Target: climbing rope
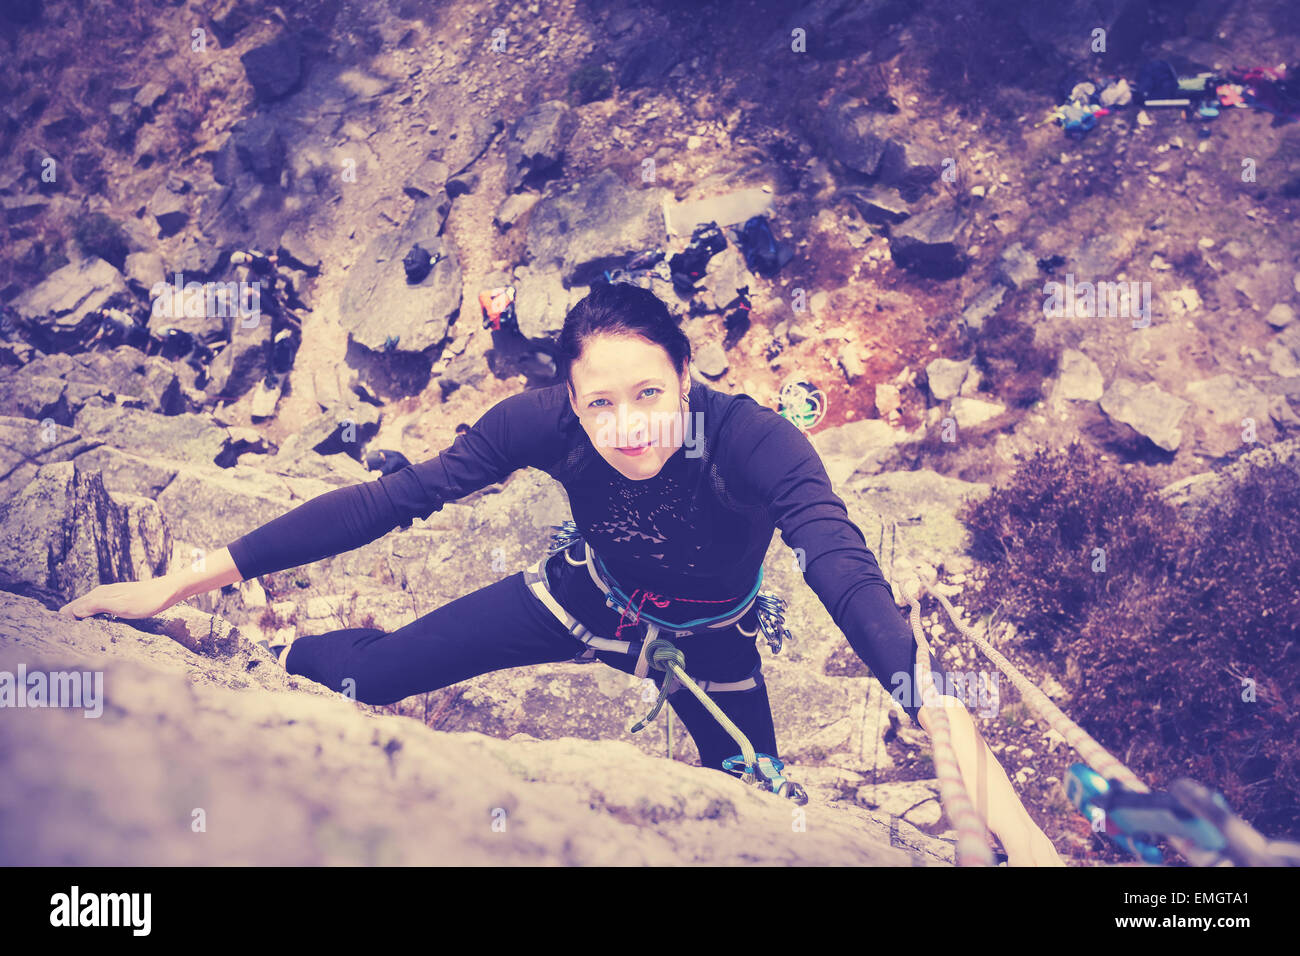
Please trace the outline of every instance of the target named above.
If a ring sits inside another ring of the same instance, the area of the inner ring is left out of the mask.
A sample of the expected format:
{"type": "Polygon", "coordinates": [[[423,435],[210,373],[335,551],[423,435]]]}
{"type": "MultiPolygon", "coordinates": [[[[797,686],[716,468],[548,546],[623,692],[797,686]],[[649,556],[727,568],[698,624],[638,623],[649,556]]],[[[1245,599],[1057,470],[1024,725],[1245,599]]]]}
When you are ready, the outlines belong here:
{"type": "MultiPolygon", "coordinates": [[[[1054,730],[1096,770],[1096,776],[1141,797],[1141,804],[1150,807],[1157,796],[1136,775],[1056,706],[1044,692],[1030,681],[985,639],[962,622],[947,597],[936,589],[934,582],[911,579],[903,587],[904,595],[911,607],[911,624],[917,640],[917,676],[923,688],[931,689],[933,684],[928,663],[928,648],[921,633],[920,620],[920,591],[928,592],[941,604],[959,634],[976,645],[1013,683],[1028,706],[1054,730]]],[[[960,865],[981,864],[988,858],[987,832],[979,817],[972,824],[970,817],[974,812],[959,776],[945,787],[945,774],[940,774],[940,801],[959,832],[958,859],[960,865]],[[984,844],[982,849],[974,847],[976,834],[984,844]]],[[[1167,839],[1191,864],[1198,866],[1217,866],[1223,855],[1217,847],[1198,844],[1191,836],[1165,832],[1167,839]]],[[[949,779],[956,763],[944,707],[936,707],[934,742],[936,771],[942,762],[949,779]]]]}
{"type": "MultiPolygon", "coordinates": [[[[945,707],[936,705],[932,711],[930,734],[933,745],[935,770],[940,792],[940,802],[957,832],[956,851],[958,865],[993,866],[995,862],[989,835],[983,819],[973,804],[963,782],[952,741],[951,729],[945,707]]],[[[911,595],[905,593],[910,605],[910,621],[916,643],[916,663],[915,672],[923,703],[937,703],[938,694],[929,664],[930,649],[922,632],[919,594],[911,595]]]]}
{"type": "Polygon", "coordinates": [[[820,423],[826,413],[826,399],[824,393],[815,386],[799,379],[799,373],[794,373],[780,387],[778,399],[778,412],[802,430],[807,431],[820,423]]]}

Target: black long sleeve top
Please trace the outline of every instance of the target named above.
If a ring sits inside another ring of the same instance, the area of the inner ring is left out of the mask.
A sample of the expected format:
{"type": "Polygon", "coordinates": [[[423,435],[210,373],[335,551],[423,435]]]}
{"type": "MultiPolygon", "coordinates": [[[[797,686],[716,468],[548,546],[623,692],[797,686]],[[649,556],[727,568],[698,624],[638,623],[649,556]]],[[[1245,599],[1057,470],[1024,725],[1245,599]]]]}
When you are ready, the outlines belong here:
{"type": "MultiPolygon", "coordinates": [[[[599,455],[571,408],[564,383],[518,393],[496,403],[464,434],[433,458],[371,481],[335,489],[305,503],[228,544],[243,579],[305,564],[360,547],[393,529],[430,516],[445,504],[500,481],[519,468],[536,467],[562,482],[576,524],[620,586],[688,599],[742,599],[752,588],[776,527],[800,560],[804,576],[856,653],[891,694],[901,674],[912,687],[915,641],[893,602],[891,588],[806,436],[788,420],[744,394],[726,394],[698,382],[691,387],[689,409],[697,426],[652,479],[628,480],[599,455]]],[[[915,722],[918,702],[900,690],[895,696],[915,722]]],[[[700,616],[699,604],[679,620],[700,616]]]]}

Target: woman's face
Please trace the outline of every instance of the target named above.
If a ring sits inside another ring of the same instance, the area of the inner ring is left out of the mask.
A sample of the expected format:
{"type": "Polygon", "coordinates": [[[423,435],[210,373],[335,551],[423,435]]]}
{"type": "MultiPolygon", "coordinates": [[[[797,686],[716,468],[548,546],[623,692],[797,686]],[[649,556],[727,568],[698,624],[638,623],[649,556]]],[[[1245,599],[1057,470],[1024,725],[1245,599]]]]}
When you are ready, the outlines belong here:
{"type": "Polygon", "coordinates": [[[598,335],[587,340],[580,358],[572,364],[571,405],[593,445],[607,462],[627,478],[640,481],[654,477],[682,444],[687,406],[681,398],[689,389],[689,375],[679,376],[664,348],[637,335],[598,335]]]}

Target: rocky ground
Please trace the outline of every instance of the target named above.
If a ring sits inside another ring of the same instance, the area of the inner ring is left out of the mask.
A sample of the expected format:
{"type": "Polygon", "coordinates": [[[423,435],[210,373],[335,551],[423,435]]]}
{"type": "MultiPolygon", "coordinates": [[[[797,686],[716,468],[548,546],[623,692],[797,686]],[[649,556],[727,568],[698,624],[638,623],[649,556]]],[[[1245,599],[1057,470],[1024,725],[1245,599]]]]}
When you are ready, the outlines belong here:
{"type": "MultiPolygon", "coordinates": [[[[7,492],[0,569],[4,587],[53,607],[99,582],[161,574],[334,486],[368,479],[365,451],[385,447],[422,461],[504,395],[550,381],[546,349],[595,276],[646,249],[683,250],[693,216],[765,214],[791,257],[774,276],[752,273],[732,243],[688,297],[653,279],[655,290],[687,317],[698,378],[773,406],[787,377],[815,383],[828,398],[825,419],[810,433],[854,518],[891,577],[926,563],[958,590],[975,575],[955,509],[1007,475],[1021,453],[1079,437],[1170,487],[1295,434],[1300,397],[1300,264],[1291,230],[1300,179],[1296,128],[1252,110],[1228,110],[1214,123],[1187,122],[1173,111],[1122,111],[1078,141],[1042,119],[1060,74],[1165,57],[1194,69],[1287,61],[1298,27],[1285,3],[1064,5],[1049,25],[1026,3],[999,25],[960,4],[606,4],[370,3],[131,5],[112,31],[51,1],[34,23],[10,22],[0,182],[6,233],[0,265],[0,483],[7,492]],[[150,317],[151,287],[179,272],[200,282],[244,278],[230,254],[248,248],[278,254],[272,319],[247,332],[218,316],[150,317]],[[1045,281],[1150,282],[1150,327],[1121,318],[1043,315],[1045,281]],[[477,292],[513,282],[521,335],[482,328],[477,292]],[[88,258],[81,225],[97,212],[121,223],[124,235],[88,258]],[[149,332],[142,350],[97,334],[108,309],[149,332]],[[413,243],[445,257],[412,286],[395,267],[413,243]],[[735,341],[722,314],[742,285],[752,298],[751,327],[735,341]],[[612,85],[575,97],[569,82],[585,66],[607,66],[612,85]],[[1105,19],[1115,59],[1089,61],[1082,35],[1105,19]],[[291,367],[263,380],[277,335],[292,346],[291,367]],[[187,360],[160,347],[171,327],[196,343],[187,360]],[[807,53],[791,50],[792,30],[805,31],[807,53]]],[[[528,564],[566,511],[560,491],[530,472],[355,552],[193,600],[253,636],[373,623],[393,628],[481,584],[486,555],[503,546],[513,567],[528,564]]],[[[924,737],[905,727],[809,590],[793,577],[777,542],[767,577],[789,599],[794,645],[768,666],[780,743],[818,804],[867,810],[948,840],[924,737]]],[[[660,730],[625,735],[641,689],[603,667],[555,665],[524,674],[496,673],[386,709],[453,733],[629,741],[647,757],[664,752],[660,730]]],[[[1042,827],[1077,862],[1116,861],[1063,802],[1058,783],[1071,755],[1007,697],[997,717],[979,723],[1042,827]]],[[[1061,663],[1024,656],[1025,671],[1056,697],[1061,663]]],[[[947,641],[926,611],[948,662],[976,663],[947,641]]]]}

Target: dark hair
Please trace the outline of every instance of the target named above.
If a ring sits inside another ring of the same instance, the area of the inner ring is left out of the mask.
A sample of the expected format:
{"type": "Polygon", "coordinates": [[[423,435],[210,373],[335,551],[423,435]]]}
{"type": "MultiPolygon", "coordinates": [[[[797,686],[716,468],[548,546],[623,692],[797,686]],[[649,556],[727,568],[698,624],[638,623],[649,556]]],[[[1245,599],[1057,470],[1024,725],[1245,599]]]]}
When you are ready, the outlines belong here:
{"type": "Polygon", "coordinates": [[[580,358],[586,342],[592,336],[603,334],[635,334],[663,347],[678,374],[684,373],[691,358],[691,343],[680,327],[680,321],[652,291],[624,282],[598,284],[567,313],[559,340],[556,358],[559,373],[572,392],[571,366],[580,358]]]}

